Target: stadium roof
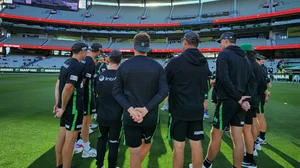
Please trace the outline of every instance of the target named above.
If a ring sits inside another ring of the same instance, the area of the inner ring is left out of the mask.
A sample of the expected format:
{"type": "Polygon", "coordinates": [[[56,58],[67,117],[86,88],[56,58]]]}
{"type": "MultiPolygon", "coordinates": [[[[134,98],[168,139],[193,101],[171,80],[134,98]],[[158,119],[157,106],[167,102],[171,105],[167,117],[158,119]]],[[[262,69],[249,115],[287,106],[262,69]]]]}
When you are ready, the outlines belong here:
{"type": "Polygon", "coordinates": [[[92,3],[92,4],[97,5],[108,5],[119,6],[117,5],[124,6],[145,6],[143,5],[150,6],[165,6],[178,5],[191,4],[195,4],[209,2],[218,1],[220,0],[94,0],[92,3]]]}

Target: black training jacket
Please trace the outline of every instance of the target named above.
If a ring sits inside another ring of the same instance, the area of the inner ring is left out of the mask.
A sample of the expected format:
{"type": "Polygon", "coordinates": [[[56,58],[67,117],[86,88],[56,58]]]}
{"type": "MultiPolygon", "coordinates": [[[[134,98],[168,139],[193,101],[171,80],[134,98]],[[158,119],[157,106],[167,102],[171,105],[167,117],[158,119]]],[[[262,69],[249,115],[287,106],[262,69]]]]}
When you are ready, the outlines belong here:
{"type": "Polygon", "coordinates": [[[263,73],[261,69],[262,67],[257,63],[255,58],[253,56],[249,56],[247,57],[251,64],[252,69],[255,76],[256,86],[257,86],[255,91],[254,98],[256,98],[251,100],[251,105],[254,107],[258,106],[258,105],[260,101],[260,97],[259,92],[260,94],[260,89],[262,88],[264,84],[263,73]]]}
{"type": "Polygon", "coordinates": [[[203,103],[205,98],[207,98],[208,88],[208,77],[210,73],[208,65],[207,60],[197,48],[193,49],[188,49],[184,51],[181,55],[170,60],[169,64],[167,65],[166,70],[167,80],[170,87],[169,100],[169,111],[172,117],[178,120],[192,121],[203,120],[203,114],[204,110],[203,103]]]}
{"type": "Polygon", "coordinates": [[[216,63],[216,77],[217,99],[222,100],[232,99],[238,101],[240,100],[242,96],[254,96],[256,90],[256,86],[255,77],[249,61],[246,56],[245,52],[241,50],[239,46],[231,45],[219,53],[216,63]]]}

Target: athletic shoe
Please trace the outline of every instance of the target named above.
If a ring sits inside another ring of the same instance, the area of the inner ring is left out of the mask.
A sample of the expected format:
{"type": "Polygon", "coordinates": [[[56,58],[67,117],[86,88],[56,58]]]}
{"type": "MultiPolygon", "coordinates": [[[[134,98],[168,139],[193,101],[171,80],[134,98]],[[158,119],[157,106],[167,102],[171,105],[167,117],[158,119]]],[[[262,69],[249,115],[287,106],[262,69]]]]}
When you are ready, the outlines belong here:
{"type": "Polygon", "coordinates": [[[251,168],[257,168],[255,160],[252,161],[254,162],[251,162],[248,160],[247,159],[245,156],[244,159],[242,163],[243,168],[244,167],[251,168]]]}
{"type": "Polygon", "coordinates": [[[96,157],[97,155],[97,151],[94,149],[90,147],[91,148],[87,151],[83,150],[82,154],[82,158],[96,157]]]}
{"type": "Polygon", "coordinates": [[[90,126],[91,129],[94,129],[98,127],[98,125],[93,123],[91,123],[90,126]]]}
{"type": "Polygon", "coordinates": [[[168,110],[168,106],[164,105],[163,106],[161,109],[161,110],[165,111],[163,110],[168,110]]]}
{"type": "Polygon", "coordinates": [[[210,118],[210,116],[208,112],[208,110],[205,110],[204,114],[204,118],[210,118]]]}
{"type": "Polygon", "coordinates": [[[91,134],[95,131],[90,128],[89,130],[89,134],[91,134]]]}
{"type": "Polygon", "coordinates": [[[83,150],[83,143],[82,145],[83,142],[80,138],[79,140],[75,142],[74,147],[74,154],[77,154],[82,152],[83,150]]]}
{"type": "Polygon", "coordinates": [[[74,143],[78,146],[83,146],[83,140],[81,139],[78,140],[74,143]]]}
{"type": "MultiPolygon", "coordinates": [[[[193,168],[193,164],[191,162],[189,165],[189,168],[193,168]]],[[[202,167],[202,168],[206,168],[203,164],[202,167]]],[[[212,166],[211,164],[209,168],[212,168],[212,166]]]]}
{"type": "Polygon", "coordinates": [[[258,153],[256,149],[253,151],[253,156],[257,157],[258,155],[258,153]]]}
{"type": "Polygon", "coordinates": [[[259,150],[259,151],[263,150],[261,148],[261,146],[259,143],[255,143],[255,149],[259,150]]]}
{"type": "Polygon", "coordinates": [[[266,138],[264,141],[262,138],[258,137],[257,140],[260,144],[267,144],[266,138]]]}

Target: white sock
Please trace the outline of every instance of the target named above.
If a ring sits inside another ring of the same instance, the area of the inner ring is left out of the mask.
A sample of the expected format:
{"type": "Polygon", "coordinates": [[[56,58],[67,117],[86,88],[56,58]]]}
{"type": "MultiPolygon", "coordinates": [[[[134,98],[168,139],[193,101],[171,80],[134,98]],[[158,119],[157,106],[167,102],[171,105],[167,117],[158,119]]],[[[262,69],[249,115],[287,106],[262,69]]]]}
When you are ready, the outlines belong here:
{"type": "Polygon", "coordinates": [[[85,151],[89,151],[90,147],[90,143],[88,142],[83,142],[83,146],[85,151]]]}

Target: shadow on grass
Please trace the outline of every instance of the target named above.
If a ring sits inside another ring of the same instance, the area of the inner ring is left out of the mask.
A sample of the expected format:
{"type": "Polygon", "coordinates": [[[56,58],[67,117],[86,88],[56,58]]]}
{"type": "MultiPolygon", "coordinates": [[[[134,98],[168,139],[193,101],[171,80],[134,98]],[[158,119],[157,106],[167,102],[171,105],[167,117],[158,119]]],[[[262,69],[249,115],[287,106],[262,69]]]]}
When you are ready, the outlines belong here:
{"type": "Polygon", "coordinates": [[[32,164],[27,167],[29,168],[52,168],[56,166],[55,163],[56,163],[55,160],[55,146],[54,146],[45,153],[35,160],[32,164]]]}
{"type": "Polygon", "coordinates": [[[164,139],[165,135],[162,135],[161,130],[161,125],[159,125],[156,134],[154,138],[154,140],[149,153],[147,157],[149,158],[148,160],[148,164],[147,168],[156,168],[161,167],[164,165],[159,165],[159,161],[158,159],[163,155],[167,153],[167,150],[165,145],[160,145],[163,144],[164,144],[164,139]]]}
{"type": "Polygon", "coordinates": [[[120,140],[119,150],[118,157],[117,166],[120,166],[118,167],[122,168],[125,162],[126,156],[126,152],[128,148],[127,146],[123,144],[124,142],[124,135],[121,141],[120,140]]]}
{"type": "MultiPolygon", "coordinates": [[[[55,146],[54,146],[38,158],[32,163],[27,167],[30,168],[52,168],[56,166],[55,150],[55,146]]],[[[80,153],[73,156],[72,163],[73,164],[77,167],[82,168],[86,168],[91,166],[92,164],[92,167],[96,167],[96,162],[95,158],[91,158],[83,159],[81,156],[82,153],[80,153]]],[[[94,130],[96,132],[91,135],[90,136],[91,147],[96,148],[98,132],[98,128],[94,130]]]]}
{"type": "MultiPolygon", "coordinates": [[[[192,155],[191,148],[189,142],[189,140],[187,139],[185,144],[185,148],[184,155],[185,153],[184,160],[184,167],[188,167],[188,166],[192,161],[192,155]]],[[[214,167],[231,167],[231,163],[230,162],[225,156],[222,152],[220,152],[217,157],[217,163],[214,163],[214,167]]],[[[210,134],[208,133],[209,134],[204,134],[204,140],[201,141],[203,150],[203,159],[204,159],[207,153],[207,149],[209,144],[210,138],[208,135],[210,134]]],[[[173,148],[173,140],[169,141],[168,141],[171,148],[172,150],[173,148]]]]}
{"type": "Polygon", "coordinates": [[[300,163],[298,161],[287,155],[281,151],[269,144],[265,144],[267,145],[264,145],[264,147],[272,151],[277,154],[282,158],[289,163],[294,167],[297,168],[295,167],[299,168],[300,167],[300,163]]]}
{"type": "Polygon", "coordinates": [[[293,144],[300,148],[300,144],[298,144],[294,142],[292,142],[293,144]]]}

